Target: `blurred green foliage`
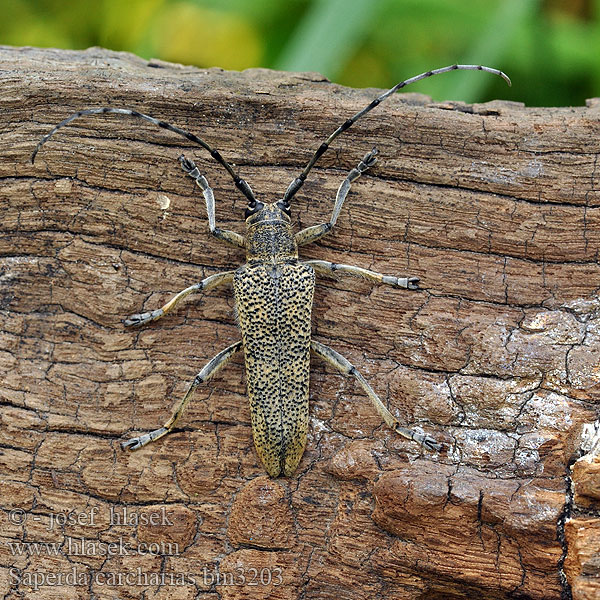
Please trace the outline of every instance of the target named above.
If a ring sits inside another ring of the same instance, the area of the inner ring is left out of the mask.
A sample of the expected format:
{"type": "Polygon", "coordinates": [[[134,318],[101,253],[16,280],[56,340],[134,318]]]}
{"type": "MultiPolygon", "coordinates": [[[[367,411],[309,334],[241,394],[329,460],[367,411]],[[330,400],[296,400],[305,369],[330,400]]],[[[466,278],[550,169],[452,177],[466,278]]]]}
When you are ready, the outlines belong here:
{"type": "Polygon", "coordinates": [[[237,70],[258,66],[287,70],[317,70],[336,82],[352,86],[388,88],[401,80],[427,70],[455,63],[484,64],[505,70],[513,80],[513,89],[508,89],[500,79],[480,74],[459,72],[418,83],[409,90],[425,93],[438,100],[451,99],[473,102],[498,98],[520,100],[530,106],[582,105],[586,99],[600,94],[600,0],[474,0],[465,3],[454,0],[126,0],[104,0],[69,2],[62,0],[0,0],[3,18],[0,22],[0,43],[18,46],[26,45],[78,49],[96,45],[116,50],[128,50],[141,56],[206,67],[215,66],[237,70]]]}

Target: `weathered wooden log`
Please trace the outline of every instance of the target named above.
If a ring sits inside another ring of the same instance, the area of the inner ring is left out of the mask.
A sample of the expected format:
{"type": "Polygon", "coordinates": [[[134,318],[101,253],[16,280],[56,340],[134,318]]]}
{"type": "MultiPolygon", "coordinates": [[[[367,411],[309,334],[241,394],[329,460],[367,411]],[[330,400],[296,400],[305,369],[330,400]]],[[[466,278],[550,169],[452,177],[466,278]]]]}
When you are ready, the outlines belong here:
{"type": "Polygon", "coordinates": [[[420,292],[373,287],[360,279],[321,280],[315,301],[313,334],[354,362],[402,422],[420,426],[447,445],[442,454],[429,454],[385,428],[359,387],[315,361],[311,387],[311,424],[308,448],[294,478],[271,480],[265,476],[253,448],[242,358],[236,360],[196,395],[179,430],[135,453],[122,452],[119,440],[160,426],[203,363],[238,338],[229,292],[219,291],[192,299],[170,316],[139,330],[124,329],[121,319],[140,310],[157,308],[176,292],[210,274],[242,264],[244,255],[208,236],[203,198],[175,160],[183,152],[192,156],[215,190],[218,223],[242,233],[245,202],[226,173],[200,148],[140,120],[111,116],[84,117],[58,132],[31,163],[28,159],[42,135],[75,110],[100,106],[131,107],[200,134],[237,168],[261,200],[278,199],[324,137],[378,93],[339,87],[317,75],[251,70],[239,73],[184,67],[97,49],[82,52],[1,48],[0,399],[2,407],[0,591],[5,597],[160,598],[264,598],[570,598],[597,598],[600,567],[600,490],[593,423],[598,419],[599,382],[600,102],[577,108],[530,108],[502,101],[470,106],[457,102],[435,103],[417,93],[394,96],[347,131],[320,160],[292,206],[298,228],[328,220],[338,184],[368,149],[379,147],[380,163],[354,185],[334,232],[302,254],[422,279],[420,292]],[[51,542],[44,551],[14,546],[18,542],[51,542]]]}

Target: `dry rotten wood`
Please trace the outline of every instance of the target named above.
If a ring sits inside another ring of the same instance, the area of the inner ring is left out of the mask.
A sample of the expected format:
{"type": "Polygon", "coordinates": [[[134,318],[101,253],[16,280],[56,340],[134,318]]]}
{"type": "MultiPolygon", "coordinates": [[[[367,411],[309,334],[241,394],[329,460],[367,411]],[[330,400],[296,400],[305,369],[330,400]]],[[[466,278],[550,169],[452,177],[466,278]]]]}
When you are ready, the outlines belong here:
{"type": "Polygon", "coordinates": [[[203,199],[175,161],[182,151],[193,157],[215,190],[218,222],[242,233],[244,201],[224,171],[201,149],[136,119],[105,116],[80,119],[54,136],[31,166],[28,158],[42,135],[69,114],[86,106],[132,107],[200,134],[238,167],[261,201],[278,198],[326,134],[376,96],[373,90],[349,90],[315,75],[252,70],[239,73],[181,67],[98,49],[82,52],[1,48],[1,120],[0,357],[2,523],[0,591],[4,597],[145,598],[286,598],[569,598],[571,582],[574,598],[593,598],[598,570],[598,468],[589,438],[599,396],[598,253],[600,245],[599,102],[576,108],[534,109],[499,101],[481,105],[436,103],[416,94],[397,95],[359,122],[324,155],[292,206],[299,227],[324,221],[330,213],[337,185],[365,152],[377,144],[381,162],[354,186],[334,233],[302,255],[422,278],[421,292],[377,288],[359,280],[322,281],[316,296],[314,335],[349,356],[402,421],[420,424],[448,446],[444,454],[428,454],[386,429],[357,385],[315,362],[311,386],[311,428],[307,451],[294,478],[271,480],[264,475],[253,448],[241,358],[196,394],[179,431],[135,453],[122,453],[118,442],[134,431],[147,431],[161,424],[188,383],[208,358],[238,338],[229,293],[217,292],[197,298],[155,324],[133,331],[122,328],[122,318],[143,308],[156,308],[175,292],[209,274],[241,264],[243,255],[208,236],[203,199]],[[17,550],[18,541],[58,543],[58,552],[17,550]],[[578,462],[585,425],[589,453],[578,462]]]}

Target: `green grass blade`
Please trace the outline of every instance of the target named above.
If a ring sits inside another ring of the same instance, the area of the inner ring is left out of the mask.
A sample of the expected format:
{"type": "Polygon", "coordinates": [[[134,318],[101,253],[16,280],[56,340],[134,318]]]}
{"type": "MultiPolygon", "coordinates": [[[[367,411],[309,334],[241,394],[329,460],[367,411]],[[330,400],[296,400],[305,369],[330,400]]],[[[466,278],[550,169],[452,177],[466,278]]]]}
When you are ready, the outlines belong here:
{"type": "MultiPolygon", "coordinates": [[[[467,64],[482,64],[496,68],[503,68],[503,58],[511,44],[514,36],[519,28],[530,19],[539,6],[540,0],[505,0],[499,4],[495,14],[491,17],[487,27],[479,36],[466,55],[458,58],[453,62],[461,62],[467,64]]],[[[477,102],[482,98],[484,91],[489,85],[486,75],[470,73],[454,73],[450,76],[437,78],[428,87],[427,94],[438,100],[462,100],[468,102],[477,102]]],[[[506,74],[511,75],[509,67],[506,74]]],[[[436,67],[441,65],[432,65],[436,67]]]]}
{"type": "Polygon", "coordinates": [[[316,0],[296,29],[294,34],[276,62],[275,68],[290,71],[318,71],[330,78],[335,78],[349,58],[360,44],[381,4],[381,0],[316,0]]]}

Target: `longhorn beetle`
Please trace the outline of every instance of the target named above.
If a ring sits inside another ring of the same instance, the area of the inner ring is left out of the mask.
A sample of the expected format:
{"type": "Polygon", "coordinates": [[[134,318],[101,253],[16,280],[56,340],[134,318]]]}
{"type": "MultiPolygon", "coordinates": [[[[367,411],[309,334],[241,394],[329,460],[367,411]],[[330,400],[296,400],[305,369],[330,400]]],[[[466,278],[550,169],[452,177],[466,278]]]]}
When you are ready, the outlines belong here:
{"type": "Polygon", "coordinates": [[[203,147],[232,177],[235,185],[248,201],[245,213],[246,236],[215,226],[215,203],[212,189],[193,161],[183,156],[179,157],[182,169],[195,180],[205,199],[210,233],[219,239],[246,250],[247,263],[235,270],[214,274],[184,289],[159,309],[130,316],[124,320],[125,326],[136,326],[157,320],[169,312],[189,294],[232,284],[242,338],[220,352],[205,365],[195,378],[167,421],[162,427],[121,443],[123,449],[135,450],[169,433],[182,415],[195,389],[208,380],[238,352],[244,350],[254,443],[258,454],[270,477],[292,476],[304,452],[308,427],[309,359],[311,351],[343,374],[354,376],[384,421],[399,434],[420,444],[429,450],[440,450],[442,445],[430,436],[400,425],[356,368],[338,352],[311,338],[311,318],[315,273],[359,276],[376,283],[412,290],[418,289],[419,278],[389,276],[358,267],[321,260],[299,261],[297,247],[316,241],[328,233],[335,224],[352,183],[376,162],[377,148],[369,151],[339,186],[330,220],[293,233],[290,215],[291,200],[300,189],[312,168],[334,140],[363,116],[401,88],[431,76],[454,70],[481,70],[500,76],[510,85],[510,78],[499,70],[477,65],[453,65],[424,73],[398,83],[340,125],[316,150],[302,172],[292,181],[282,198],[272,203],[258,202],[247,182],[238,176],[227,161],[203,139],[178,127],[131,109],[105,107],[82,110],[63,120],[39,141],[31,157],[32,163],[41,147],[61,128],[82,116],[111,113],[140,118],[177,134],[203,147]]]}

